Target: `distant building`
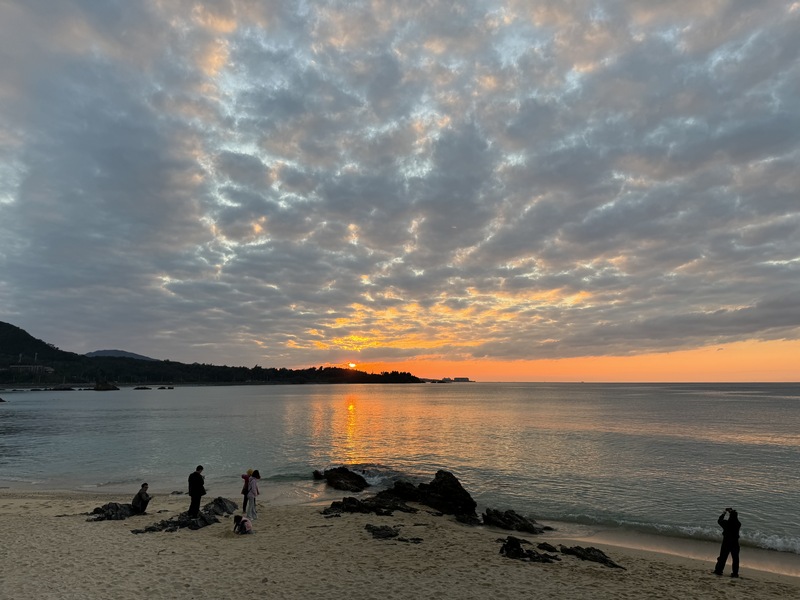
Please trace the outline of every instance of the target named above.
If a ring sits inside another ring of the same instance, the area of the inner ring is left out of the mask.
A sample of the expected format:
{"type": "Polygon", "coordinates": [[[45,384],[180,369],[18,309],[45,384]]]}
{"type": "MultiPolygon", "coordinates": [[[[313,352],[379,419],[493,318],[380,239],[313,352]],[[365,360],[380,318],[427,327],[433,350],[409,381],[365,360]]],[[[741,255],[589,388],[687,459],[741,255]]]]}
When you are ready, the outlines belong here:
{"type": "Polygon", "coordinates": [[[470,382],[470,379],[467,377],[455,377],[454,379],[453,377],[453,382],[470,382]]]}

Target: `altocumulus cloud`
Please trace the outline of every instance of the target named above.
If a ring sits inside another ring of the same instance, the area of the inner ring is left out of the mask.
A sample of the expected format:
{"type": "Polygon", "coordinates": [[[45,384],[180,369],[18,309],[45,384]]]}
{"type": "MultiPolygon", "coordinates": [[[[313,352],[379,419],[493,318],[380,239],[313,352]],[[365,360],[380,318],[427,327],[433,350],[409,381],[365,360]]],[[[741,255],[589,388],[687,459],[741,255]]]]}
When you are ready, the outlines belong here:
{"type": "Polygon", "coordinates": [[[518,359],[630,354],[747,340],[798,339],[800,329],[800,3],[727,0],[647,3],[633,1],[365,2],[12,0],[0,6],[0,317],[70,350],[87,351],[114,344],[173,360],[299,366],[358,356],[361,361],[420,357],[518,359]]]}

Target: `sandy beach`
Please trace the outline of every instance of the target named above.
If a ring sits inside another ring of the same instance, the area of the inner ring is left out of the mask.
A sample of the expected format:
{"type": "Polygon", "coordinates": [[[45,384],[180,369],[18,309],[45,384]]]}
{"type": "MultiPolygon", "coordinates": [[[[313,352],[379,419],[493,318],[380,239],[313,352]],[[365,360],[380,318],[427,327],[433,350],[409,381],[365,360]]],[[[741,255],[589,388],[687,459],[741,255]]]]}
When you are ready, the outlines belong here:
{"type": "Polygon", "coordinates": [[[556,531],[540,536],[526,536],[534,542],[598,547],[626,570],[614,569],[568,556],[553,564],[536,564],[509,559],[499,554],[500,542],[509,532],[463,525],[446,516],[435,516],[424,507],[416,514],[396,513],[390,517],[357,514],[325,519],[319,506],[260,506],[255,535],[234,536],[231,519],[193,532],[131,534],[133,530],[176,515],[188,507],[186,496],[156,495],[145,515],[122,521],[87,522],[86,512],[109,501],[128,502],[129,498],[89,493],[0,490],[0,530],[2,534],[0,594],[3,598],[75,599],[192,598],[349,598],[353,599],[460,598],[743,598],[800,598],[800,578],[750,569],[744,556],[740,580],[711,575],[711,562],[562,537],[556,531]],[[366,524],[400,526],[402,537],[423,539],[420,543],[376,539],[364,528],[366,524]]]}

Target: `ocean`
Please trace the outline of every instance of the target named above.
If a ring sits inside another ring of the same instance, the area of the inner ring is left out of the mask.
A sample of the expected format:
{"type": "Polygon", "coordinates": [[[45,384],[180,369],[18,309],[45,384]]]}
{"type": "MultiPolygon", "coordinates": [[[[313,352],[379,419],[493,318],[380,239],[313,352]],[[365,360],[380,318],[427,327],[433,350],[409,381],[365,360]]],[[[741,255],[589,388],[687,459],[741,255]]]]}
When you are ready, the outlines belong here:
{"type": "Polygon", "coordinates": [[[444,384],[181,387],[169,390],[71,391],[0,391],[7,403],[0,403],[0,487],[104,491],[128,501],[144,480],[155,494],[185,489],[188,474],[202,463],[209,493],[240,500],[240,474],[250,467],[261,470],[263,502],[325,504],[344,495],[312,480],[312,470],[345,464],[364,473],[377,490],[400,478],[428,482],[439,468],[453,472],[482,508],[510,509],[571,531],[656,536],[664,540],[719,540],[718,515],[729,505],[739,510],[743,546],[800,555],[800,384],[596,384],[454,383],[444,384]]]}

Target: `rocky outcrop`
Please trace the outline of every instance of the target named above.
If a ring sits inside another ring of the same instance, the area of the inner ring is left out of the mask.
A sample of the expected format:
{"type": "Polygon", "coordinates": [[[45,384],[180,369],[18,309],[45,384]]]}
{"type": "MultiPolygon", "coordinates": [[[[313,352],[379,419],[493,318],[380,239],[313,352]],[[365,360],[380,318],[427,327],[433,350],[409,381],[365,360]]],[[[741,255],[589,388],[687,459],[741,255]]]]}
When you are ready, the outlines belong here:
{"type": "Polygon", "coordinates": [[[338,515],[345,513],[373,513],[379,516],[390,516],[396,511],[411,513],[418,512],[415,508],[409,506],[402,501],[396,498],[383,498],[375,496],[363,499],[359,499],[352,497],[346,497],[339,501],[335,501],[328,507],[323,510],[322,514],[329,516],[338,515]]]}
{"type": "Polygon", "coordinates": [[[482,516],[484,524],[504,529],[535,534],[540,534],[545,531],[553,529],[539,524],[535,520],[524,517],[511,510],[502,511],[494,509],[487,508],[482,516]]]}
{"type": "Polygon", "coordinates": [[[543,554],[531,548],[523,548],[523,544],[530,545],[529,541],[521,538],[517,538],[513,536],[508,536],[505,540],[497,540],[502,542],[500,553],[508,558],[530,562],[543,563],[551,563],[561,560],[557,555],[543,554]]]}
{"type": "Polygon", "coordinates": [[[122,520],[127,519],[135,514],[131,504],[122,504],[120,503],[112,502],[96,508],[90,513],[91,517],[86,521],[122,520]]]}
{"type": "Polygon", "coordinates": [[[234,514],[238,509],[237,503],[222,497],[218,497],[206,504],[202,509],[197,517],[189,517],[187,513],[182,513],[176,517],[158,522],[141,529],[130,530],[136,534],[165,531],[166,532],[175,532],[182,528],[186,528],[192,530],[196,530],[212,524],[220,522],[218,516],[234,514]]]}
{"type": "MultiPolygon", "coordinates": [[[[344,491],[355,492],[359,492],[369,487],[369,483],[359,474],[349,470],[345,467],[341,466],[326,470],[322,473],[322,477],[326,480],[327,484],[336,489],[344,491]]],[[[319,472],[315,470],[315,479],[319,472]]]]}
{"type": "Polygon", "coordinates": [[[597,562],[611,568],[626,569],[611,559],[602,551],[594,547],[590,547],[584,548],[580,546],[567,547],[562,545],[560,548],[561,553],[575,556],[583,560],[588,561],[597,562]]]}
{"type": "Polygon", "coordinates": [[[218,497],[205,505],[202,510],[209,513],[217,515],[229,515],[235,513],[238,509],[238,504],[228,499],[222,497],[218,497]]]}
{"type": "MultiPolygon", "coordinates": [[[[214,523],[220,523],[218,516],[234,514],[238,509],[238,504],[221,496],[204,505],[197,518],[189,517],[187,513],[183,513],[175,517],[158,522],[141,529],[132,530],[132,533],[141,533],[162,531],[173,532],[181,528],[198,529],[214,523]]],[[[134,512],[131,504],[109,503],[94,509],[87,520],[91,522],[109,520],[123,520],[140,514],[134,512]]]]}
{"type": "Polygon", "coordinates": [[[477,504],[453,474],[440,469],[430,483],[423,483],[416,486],[407,482],[396,482],[394,486],[379,493],[376,497],[383,498],[397,498],[407,502],[416,502],[428,506],[445,514],[455,515],[460,521],[478,524],[477,515],[475,511],[477,504]]]}
{"type": "Polygon", "coordinates": [[[399,537],[399,528],[385,525],[378,526],[370,524],[366,524],[365,529],[370,532],[375,539],[389,539],[399,537]]]}
{"type": "Polygon", "coordinates": [[[154,532],[175,532],[182,528],[186,528],[192,530],[196,530],[220,522],[216,515],[201,511],[197,517],[189,517],[187,513],[183,513],[170,519],[164,520],[140,529],[131,530],[131,533],[138,534],[154,532]]]}

